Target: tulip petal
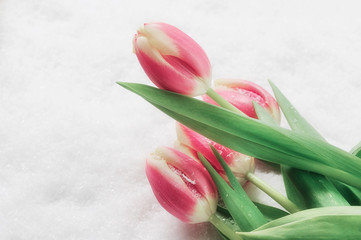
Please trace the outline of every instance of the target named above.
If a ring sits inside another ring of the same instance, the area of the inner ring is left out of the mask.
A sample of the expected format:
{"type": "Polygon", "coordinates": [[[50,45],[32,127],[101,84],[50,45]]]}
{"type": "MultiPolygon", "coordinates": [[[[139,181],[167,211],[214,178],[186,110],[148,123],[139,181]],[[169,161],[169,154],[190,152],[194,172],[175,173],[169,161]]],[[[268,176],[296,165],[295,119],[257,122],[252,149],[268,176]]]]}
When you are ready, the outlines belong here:
{"type": "MultiPolygon", "coordinates": [[[[252,82],[244,80],[238,79],[215,79],[216,92],[226,99],[247,115],[253,118],[257,118],[257,115],[254,109],[252,102],[253,100],[269,112],[278,124],[280,123],[280,112],[279,107],[276,101],[273,96],[260,86],[252,82]]],[[[215,104],[216,103],[207,96],[203,96],[204,100],[209,103],[215,104]]]]}
{"type": "Polygon", "coordinates": [[[162,89],[166,89],[175,92],[188,95],[193,92],[196,81],[193,79],[189,78],[189,76],[183,75],[168,63],[158,51],[151,47],[147,38],[143,37],[136,36],[134,39],[134,46],[137,57],[141,65],[145,72],[155,85],[162,89]],[[178,81],[170,81],[175,78],[178,81]]]}
{"type": "Polygon", "coordinates": [[[182,153],[173,149],[165,147],[159,147],[147,160],[146,169],[146,173],[154,194],[161,205],[169,212],[184,222],[195,223],[208,221],[209,217],[216,211],[217,199],[217,193],[216,188],[210,176],[202,164],[182,153]]]}
{"type": "Polygon", "coordinates": [[[159,88],[191,96],[196,96],[204,94],[210,88],[211,78],[211,68],[207,56],[203,50],[192,38],[173,26],[163,23],[150,23],[139,29],[133,40],[133,50],[145,72],[148,76],[159,88]]]}
{"type": "MultiPolygon", "coordinates": [[[[252,100],[255,101],[260,102],[261,99],[258,95],[258,99],[254,98],[250,98],[248,94],[248,96],[244,94],[246,92],[244,91],[238,91],[231,89],[215,89],[215,91],[233,105],[237,107],[237,108],[248,116],[253,118],[257,118],[257,115],[253,106],[252,101],[252,100]]],[[[204,95],[203,98],[204,101],[214,105],[219,105],[207,95],[204,95]]]]}
{"type": "Polygon", "coordinates": [[[193,212],[193,208],[195,203],[196,203],[195,199],[188,195],[185,187],[179,180],[177,181],[173,175],[164,173],[167,170],[160,171],[155,167],[148,164],[146,167],[146,172],[149,182],[155,184],[151,184],[154,195],[162,206],[164,208],[173,215],[178,218],[182,221],[187,222],[190,220],[188,216],[193,212]],[[173,204],[173,202],[177,202],[177,204],[173,204]]]}
{"type": "Polygon", "coordinates": [[[144,29],[150,37],[151,36],[156,45],[163,47],[166,51],[162,52],[163,55],[172,55],[177,57],[181,59],[189,65],[193,67],[195,71],[198,76],[207,76],[207,79],[210,79],[210,63],[208,58],[206,54],[199,44],[186,34],[177,28],[171,25],[164,23],[149,23],[144,25],[144,29]]]}
{"type": "Polygon", "coordinates": [[[201,161],[199,160],[197,155],[197,151],[196,151],[187,145],[184,144],[177,140],[176,140],[174,144],[174,148],[179,151],[191,157],[199,162],[201,161]]]}

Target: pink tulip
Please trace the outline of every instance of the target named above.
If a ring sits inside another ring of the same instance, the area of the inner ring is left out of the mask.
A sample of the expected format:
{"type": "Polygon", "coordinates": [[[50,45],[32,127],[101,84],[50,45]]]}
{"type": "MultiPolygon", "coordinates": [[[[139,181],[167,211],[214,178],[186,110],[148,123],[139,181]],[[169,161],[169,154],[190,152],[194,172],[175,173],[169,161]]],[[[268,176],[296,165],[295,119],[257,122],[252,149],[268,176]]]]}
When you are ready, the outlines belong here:
{"type": "MultiPolygon", "coordinates": [[[[264,89],[258,85],[252,82],[244,80],[236,79],[219,79],[215,81],[215,91],[224,98],[248,116],[254,118],[258,118],[256,113],[252,102],[255,101],[256,102],[270,113],[277,123],[280,123],[280,112],[279,107],[276,101],[271,94],[264,89]]],[[[218,105],[208,96],[204,94],[203,98],[206,102],[218,105]]]]}
{"type": "Polygon", "coordinates": [[[209,145],[210,144],[216,148],[232,171],[235,176],[240,183],[243,184],[246,182],[246,174],[249,172],[254,172],[255,167],[254,158],[235,151],[230,149],[215,142],[207,138],[185,126],[177,122],[177,129],[178,143],[176,145],[178,149],[194,158],[198,159],[196,152],[200,152],[211,164],[220,175],[227,181],[226,175],[223,169],[215,156],[212,151],[209,145]]]}
{"type": "Polygon", "coordinates": [[[152,188],[154,194],[161,205],[170,213],[184,222],[191,223],[207,222],[212,215],[216,212],[218,197],[216,186],[207,171],[201,163],[182,153],[174,149],[166,147],[159,147],[156,151],[147,158],[146,167],[146,174],[152,188]]]}
{"type": "Polygon", "coordinates": [[[203,49],[190,37],[174,26],[164,23],[145,23],[138,31],[133,40],[134,51],[139,61],[145,72],[155,85],[162,89],[190,96],[195,96],[205,94],[211,83],[211,67],[207,56],[203,49]]]}

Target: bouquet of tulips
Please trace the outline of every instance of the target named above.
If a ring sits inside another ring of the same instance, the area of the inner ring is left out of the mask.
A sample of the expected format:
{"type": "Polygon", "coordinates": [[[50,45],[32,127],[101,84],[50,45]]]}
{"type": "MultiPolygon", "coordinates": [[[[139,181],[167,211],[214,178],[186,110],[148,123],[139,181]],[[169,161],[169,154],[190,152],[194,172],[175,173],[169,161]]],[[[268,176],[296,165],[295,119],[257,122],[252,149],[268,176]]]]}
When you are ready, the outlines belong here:
{"type": "Polygon", "coordinates": [[[327,143],[323,137],[305,120],[276,86],[270,82],[275,98],[263,88],[252,82],[236,79],[220,79],[215,81],[215,89],[211,88],[211,67],[209,59],[203,50],[194,40],[174,26],[163,23],[148,23],[139,29],[133,40],[134,51],[146,74],[158,88],[140,84],[120,82],[118,84],[142,97],[154,106],[177,121],[177,139],[174,148],[160,147],[146,159],[146,174],[155,196],[161,205],[170,213],[182,221],[194,224],[204,222],[210,222],[216,227],[222,239],[241,240],[305,239],[313,240],[324,239],[361,239],[361,145],[357,146],[349,153],[327,143]],[[255,164],[259,161],[264,161],[281,169],[287,196],[282,195],[254,174],[255,164]],[[252,201],[242,187],[246,182],[250,182],[266,193],[282,206],[284,210],[252,201]],[[280,107],[291,129],[286,129],[279,126],[281,113],[280,107]],[[202,96],[203,101],[195,97],[202,96]]]}

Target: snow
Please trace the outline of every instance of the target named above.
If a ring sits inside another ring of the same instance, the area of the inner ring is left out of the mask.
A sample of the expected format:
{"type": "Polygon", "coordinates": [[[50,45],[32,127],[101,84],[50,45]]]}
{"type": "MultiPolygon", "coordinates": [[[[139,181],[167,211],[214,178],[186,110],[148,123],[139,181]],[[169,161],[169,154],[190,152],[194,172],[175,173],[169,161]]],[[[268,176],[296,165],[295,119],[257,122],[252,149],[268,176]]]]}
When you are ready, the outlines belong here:
{"type": "MultiPolygon", "coordinates": [[[[249,1],[185,0],[181,1],[111,0],[2,0],[0,6],[0,239],[112,240],[119,239],[173,240],[190,239],[220,239],[209,224],[191,225],[184,224],[161,208],[152,193],[144,172],[145,157],[159,145],[172,146],[176,136],[174,121],[137,96],[118,86],[115,81],[124,81],[150,84],[132,52],[131,40],[137,28],[145,22],[162,21],[175,25],[191,36],[205,49],[212,63],[214,79],[223,77],[240,78],[256,82],[269,90],[268,79],[276,83],[302,114],[334,145],[349,150],[361,140],[360,106],[361,102],[361,19],[359,15],[360,3],[356,1],[335,2],[331,1],[249,1]]],[[[284,193],[279,174],[260,168],[258,175],[284,193]]],[[[251,197],[276,205],[250,186],[251,197]]]]}

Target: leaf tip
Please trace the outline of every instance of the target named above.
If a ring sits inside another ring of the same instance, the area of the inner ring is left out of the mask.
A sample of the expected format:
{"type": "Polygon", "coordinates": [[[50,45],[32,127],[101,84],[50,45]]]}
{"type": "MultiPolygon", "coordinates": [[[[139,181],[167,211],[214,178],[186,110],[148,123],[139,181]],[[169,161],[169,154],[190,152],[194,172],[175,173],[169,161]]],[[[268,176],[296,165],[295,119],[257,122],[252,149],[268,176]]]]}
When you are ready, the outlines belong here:
{"type": "Polygon", "coordinates": [[[278,89],[274,83],[274,82],[269,79],[268,80],[269,84],[271,87],[274,93],[276,93],[274,92],[278,90],[278,89]]]}
{"type": "Polygon", "coordinates": [[[137,87],[141,85],[137,83],[123,82],[117,82],[115,83],[126,89],[135,93],[137,93],[139,91],[139,87],[137,87]]]}
{"type": "Polygon", "coordinates": [[[128,87],[129,83],[125,82],[120,82],[118,81],[115,83],[125,88],[129,88],[129,85],[128,87]]]}

